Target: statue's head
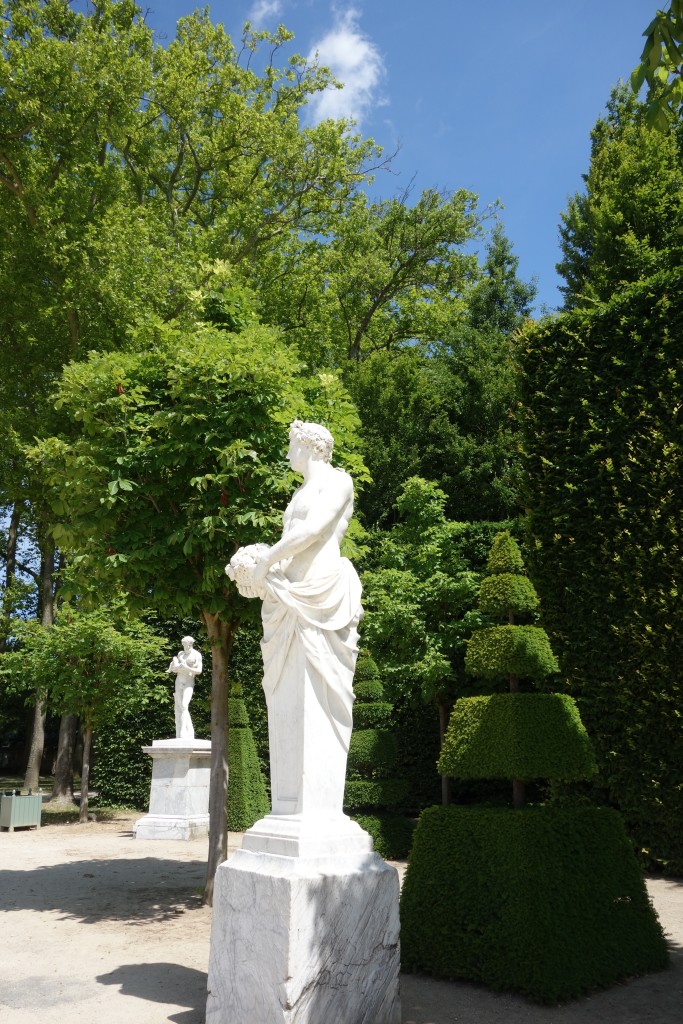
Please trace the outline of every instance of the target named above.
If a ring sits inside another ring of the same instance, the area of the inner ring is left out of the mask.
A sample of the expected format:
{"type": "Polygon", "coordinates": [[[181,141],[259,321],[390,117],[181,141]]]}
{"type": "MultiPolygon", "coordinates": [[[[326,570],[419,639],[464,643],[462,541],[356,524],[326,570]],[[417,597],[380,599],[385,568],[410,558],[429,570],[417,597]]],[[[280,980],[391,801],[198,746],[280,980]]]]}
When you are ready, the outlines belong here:
{"type": "Polygon", "coordinates": [[[326,462],[330,461],[334,445],[332,434],[323,426],[315,423],[296,420],[290,426],[290,441],[297,445],[309,450],[315,458],[319,458],[326,462]]]}
{"type": "Polygon", "coordinates": [[[182,644],[185,649],[192,647],[195,641],[191,636],[187,636],[182,638],[182,644]]]}

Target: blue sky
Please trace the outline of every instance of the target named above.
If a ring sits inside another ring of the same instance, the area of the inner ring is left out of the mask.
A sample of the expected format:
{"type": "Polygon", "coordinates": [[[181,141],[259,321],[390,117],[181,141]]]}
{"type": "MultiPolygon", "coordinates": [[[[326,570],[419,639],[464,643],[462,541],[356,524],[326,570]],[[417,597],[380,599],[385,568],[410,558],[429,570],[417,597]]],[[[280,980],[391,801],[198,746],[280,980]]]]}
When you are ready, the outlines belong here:
{"type": "MultiPolygon", "coordinates": [[[[559,258],[558,225],[568,196],[582,188],[581,175],[588,169],[591,129],[619,78],[626,79],[638,61],[643,44],[642,33],[663,0],[487,0],[357,0],[214,0],[210,15],[237,38],[247,18],[257,27],[271,29],[282,23],[296,34],[291,52],[320,55],[346,87],[325,97],[311,116],[355,116],[364,135],[372,137],[390,152],[400,146],[390,171],[379,175],[373,190],[384,198],[401,191],[414,179],[414,188],[470,189],[479,195],[482,209],[498,200],[504,205],[500,216],[520,262],[519,273],[524,279],[537,278],[539,303],[551,309],[561,302],[555,265],[559,258]]],[[[177,19],[198,6],[185,0],[151,0],[146,20],[158,32],[173,37],[177,19]]]]}

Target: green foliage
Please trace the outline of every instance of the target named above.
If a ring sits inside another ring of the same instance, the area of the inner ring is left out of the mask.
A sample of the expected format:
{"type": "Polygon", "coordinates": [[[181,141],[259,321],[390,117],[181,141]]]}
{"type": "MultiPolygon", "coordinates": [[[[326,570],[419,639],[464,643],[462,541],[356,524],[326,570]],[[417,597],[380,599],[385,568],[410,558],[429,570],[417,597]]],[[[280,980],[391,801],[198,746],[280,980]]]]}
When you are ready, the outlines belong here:
{"type": "Polygon", "coordinates": [[[462,978],[500,989],[514,989],[537,1001],[550,1002],[575,998],[619,980],[666,967],[669,961],[666,943],[649,900],[643,879],[618,814],[610,809],[582,808],[565,809],[529,808],[524,810],[451,807],[432,807],[421,814],[401,895],[401,942],[403,967],[449,978],[462,978]]]}
{"type": "Polygon", "coordinates": [[[647,82],[649,89],[647,116],[649,123],[665,133],[680,114],[683,103],[683,84],[680,73],[683,62],[683,2],[679,0],[670,0],[667,10],[657,10],[655,16],[643,33],[646,37],[640,63],[632,72],[631,85],[635,93],[639,92],[643,84],[647,82]]]}
{"type": "Polygon", "coordinates": [[[525,625],[505,625],[485,628],[475,631],[469,640],[465,660],[465,669],[470,674],[489,679],[512,675],[538,680],[559,670],[545,630],[539,627],[525,625]]]}
{"type": "MultiPolygon", "coordinates": [[[[93,788],[97,791],[97,806],[113,806],[133,808],[143,811],[148,809],[152,774],[152,759],[142,751],[142,746],[151,746],[154,739],[175,735],[172,689],[167,688],[165,698],[157,703],[143,707],[131,706],[103,725],[97,732],[94,743],[95,747],[91,778],[93,788]]],[[[194,721],[196,697],[192,704],[194,721]]]]}
{"type": "Polygon", "coordinates": [[[168,642],[143,622],[127,618],[121,609],[102,607],[95,611],[85,613],[65,605],[53,627],[45,628],[33,620],[15,624],[14,630],[20,644],[2,657],[2,667],[8,673],[14,688],[40,694],[56,711],[78,715],[85,726],[94,730],[132,707],[139,709],[165,698],[165,687],[160,685],[161,665],[169,650],[168,642]]]}
{"type": "Polygon", "coordinates": [[[597,770],[591,745],[574,700],[563,694],[510,693],[459,699],[456,703],[450,719],[439,762],[439,769],[443,774],[462,779],[487,778],[573,780],[587,778],[597,770]]]}
{"type": "Polygon", "coordinates": [[[379,682],[379,670],[373,658],[366,652],[363,651],[359,653],[356,665],[354,677],[354,687],[357,692],[357,685],[359,682],[370,681],[379,682]]]}
{"type": "Polygon", "coordinates": [[[527,577],[507,572],[500,573],[483,579],[480,588],[480,609],[484,614],[493,618],[500,618],[506,616],[510,611],[517,615],[529,615],[538,608],[539,601],[532,583],[527,577]]]}
{"type": "Polygon", "coordinates": [[[347,780],[345,787],[344,800],[344,807],[352,810],[358,808],[393,808],[403,804],[407,795],[407,786],[404,780],[396,778],[390,779],[377,779],[347,780]]]}
{"type": "Polygon", "coordinates": [[[491,574],[522,574],[524,570],[523,558],[518,544],[508,531],[503,531],[495,537],[487,562],[487,571],[491,574]]]}
{"type": "Polygon", "coordinates": [[[393,704],[386,702],[376,702],[361,703],[359,702],[355,704],[353,713],[354,723],[354,728],[358,730],[390,728],[392,723],[392,712],[393,704]]]}
{"type": "Polygon", "coordinates": [[[386,812],[379,814],[355,814],[351,817],[372,837],[374,849],[382,858],[389,860],[398,860],[407,858],[409,853],[415,828],[415,822],[401,814],[386,812]]]}
{"type": "MultiPolygon", "coordinates": [[[[381,777],[391,771],[398,759],[398,742],[395,734],[384,729],[368,728],[357,728],[352,734],[350,744],[347,766],[347,774],[350,779],[355,779],[366,774],[372,778],[381,777]]],[[[367,707],[373,705],[363,705],[367,707]]]]}
{"type": "Polygon", "coordinates": [[[357,699],[366,702],[382,702],[384,694],[384,687],[379,679],[370,679],[358,682],[354,679],[354,690],[357,699]]]}
{"type": "Polygon", "coordinates": [[[249,725],[247,710],[244,702],[241,698],[229,697],[228,771],[227,821],[229,830],[236,832],[244,831],[269,812],[270,807],[264,779],[260,768],[255,744],[249,725]]]}
{"type": "Polygon", "coordinates": [[[145,352],[105,355],[93,353],[86,362],[69,364],[60,383],[58,405],[80,429],[75,438],[55,437],[43,441],[33,452],[49,483],[52,506],[60,521],[52,530],[59,545],[90,580],[120,579],[132,598],[147,594],[152,581],[155,605],[168,614],[218,613],[227,620],[255,614],[253,603],[239,597],[225,576],[224,566],[237,546],[264,539],[279,529],[281,505],[292,481],[284,460],[288,424],[296,415],[325,411],[321,421],[333,429],[341,458],[362,480],[364,467],[349,443],[358,420],[336,374],[321,374],[315,379],[301,378],[299,365],[271,330],[255,325],[237,336],[204,324],[189,332],[174,323],[156,325],[150,332],[145,352]]]}
{"type": "Polygon", "coordinates": [[[681,597],[683,479],[679,454],[681,443],[680,409],[683,405],[683,274],[679,270],[663,273],[621,292],[608,303],[539,323],[528,331],[524,345],[525,448],[529,475],[528,490],[531,571],[544,608],[544,617],[564,675],[597,751],[599,788],[621,812],[646,861],[659,861],[672,871],[683,872],[683,689],[681,682],[679,638],[683,635],[683,604],[681,597]]]}
{"type": "Polygon", "coordinates": [[[646,122],[645,111],[624,85],[613,92],[605,115],[599,119],[592,133],[591,161],[584,188],[570,199],[560,230],[563,257],[557,268],[564,279],[565,308],[593,307],[595,303],[608,302],[621,288],[654,275],[664,269],[680,267],[683,254],[683,162],[681,158],[681,135],[679,131],[653,132],[646,122]]]}

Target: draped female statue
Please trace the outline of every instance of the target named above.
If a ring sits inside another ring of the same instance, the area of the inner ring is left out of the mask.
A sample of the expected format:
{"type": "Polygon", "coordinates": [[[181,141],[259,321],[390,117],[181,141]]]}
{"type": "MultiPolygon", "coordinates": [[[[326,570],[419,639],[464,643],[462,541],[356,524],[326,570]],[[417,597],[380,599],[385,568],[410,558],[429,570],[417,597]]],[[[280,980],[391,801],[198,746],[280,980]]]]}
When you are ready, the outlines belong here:
{"type": "Polygon", "coordinates": [[[360,580],[351,563],[339,551],[353,511],[353,482],[348,474],[330,464],[334,438],[323,426],[296,420],[291,425],[288,458],[292,468],[303,476],[303,482],[294,493],[285,512],[281,539],[271,546],[258,544],[239,550],[225,569],[245,597],[262,597],[264,687],[268,708],[273,814],[341,818],[347,757],[352,727],[353,677],[357,653],[358,624],[362,614],[360,580]]]}

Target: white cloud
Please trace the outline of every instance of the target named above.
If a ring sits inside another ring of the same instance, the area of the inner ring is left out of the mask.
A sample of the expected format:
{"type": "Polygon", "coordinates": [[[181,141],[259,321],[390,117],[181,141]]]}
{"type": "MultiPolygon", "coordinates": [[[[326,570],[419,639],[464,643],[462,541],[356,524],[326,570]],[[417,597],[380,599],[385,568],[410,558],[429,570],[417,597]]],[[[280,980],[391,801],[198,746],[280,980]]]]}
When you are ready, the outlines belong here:
{"type": "Polygon", "coordinates": [[[264,22],[276,18],[281,15],[283,8],[282,0],[255,0],[250,9],[246,19],[256,28],[261,28],[264,22]]]}
{"type": "Polygon", "coordinates": [[[309,111],[312,122],[317,123],[327,118],[350,118],[360,123],[370,107],[384,104],[377,97],[377,91],[385,74],[384,62],[377,46],[360,29],[358,23],[361,11],[352,7],[345,10],[334,9],[335,24],[312,48],[309,60],[317,59],[320,64],[329,67],[337,80],[343,84],[343,89],[328,89],[312,98],[309,105],[309,111]]]}

